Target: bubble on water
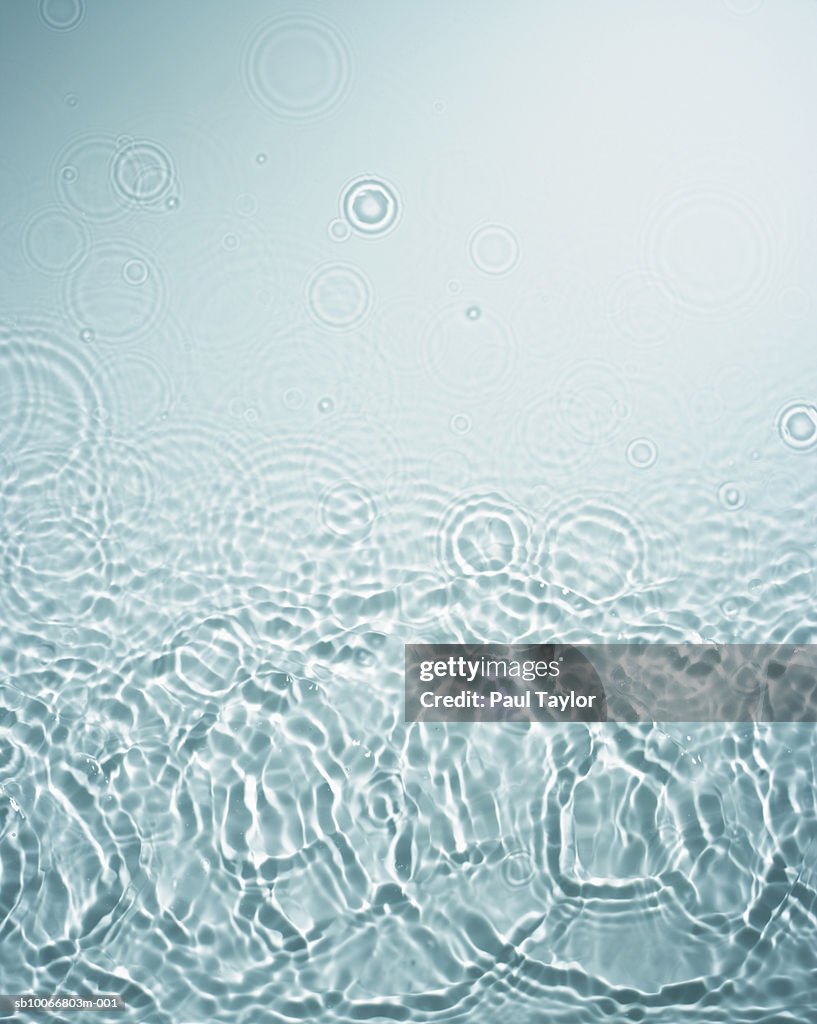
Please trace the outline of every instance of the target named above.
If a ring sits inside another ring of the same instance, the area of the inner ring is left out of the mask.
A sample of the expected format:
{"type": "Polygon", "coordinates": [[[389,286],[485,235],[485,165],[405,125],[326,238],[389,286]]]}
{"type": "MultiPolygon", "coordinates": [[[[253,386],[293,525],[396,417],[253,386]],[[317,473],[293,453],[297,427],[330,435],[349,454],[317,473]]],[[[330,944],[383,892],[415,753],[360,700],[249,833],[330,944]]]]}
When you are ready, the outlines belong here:
{"type": "Polygon", "coordinates": [[[335,536],[348,541],[358,541],[364,539],[371,531],[377,516],[377,508],[373,497],[364,487],[350,482],[343,482],[333,487],[326,492],[320,502],[320,519],[324,526],[335,536]]]}
{"type": "Polygon", "coordinates": [[[167,197],[165,201],[165,205],[167,209],[172,210],[177,210],[180,204],[179,196],[172,195],[167,197]]]}
{"type": "Polygon", "coordinates": [[[451,393],[473,399],[502,387],[511,371],[515,356],[514,336],[507,325],[492,315],[479,310],[479,316],[463,314],[462,306],[456,305],[445,309],[434,317],[427,334],[424,354],[430,373],[438,385],[451,393]]]}
{"type": "Polygon", "coordinates": [[[305,398],[303,392],[297,388],[289,388],[284,392],[283,399],[283,403],[288,409],[297,410],[303,407],[305,398]]]}
{"type": "Polygon", "coordinates": [[[658,453],[657,448],[654,442],[648,438],[641,437],[632,440],[628,445],[626,453],[628,462],[636,468],[641,469],[645,469],[650,467],[656,463],[658,453]]]}
{"type": "Polygon", "coordinates": [[[111,342],[131,341],[154,328],[164,317],[168,305],[164,278],[151,256],[146,253],[135,253],[133,244],[109,243],[92,250],[76,270],[66,277],[64,288],[65,303],[76,323],[94,331],[97,338],[111,342]]]}
{"type": "Polygon", "coordinates": [[[331,221],[327,227],[327,231],[330,238],[336,242],[342,242],[348,239],[351,235],[351,229],[346,221],[337,217],[331,221]]]}
{"type": "Polygon", "coordinates": [[[500,276],[510,273],[519,261],[519,245],[514,235],[508,228],[494,224],[488,224],[477,229],[468,241],[468,253],[476,268],[487,274],[500,276]]]}
{"type": "Polygon", "coordinates": [[[466,317],[471,320],[478,320],[481,315],[481,311],[480,306],[472,305],[466,308],[466,317]]]}
{"type": "Polygon", "coordinates": [[[78,102],[78,97],[73,93],[68,93],[65,98],[66,105],[73,108],[77,106],[78,102]]]}
{"type": "Polygon", "coordinates": [[[240,240],[239,236],[229,231],[222,239],[222,244],[225,249],[229,251],[234,251],[238,249],[240,245],[240,240]]]}
{"type": "Polygon", "coordinates": [[[111,159],[111,174],[114,190],[127,204],[150,205],[165,199],[175,182],[175,172],[173,162],[167,150],[158,143],[145,139],[129,139],[121,143],[111,159]]]}
{"type": "Polygon", "coordinates": [[[345,263],[329,263],[318,268],[307,281],[306,294],[309,312],[318,324],[338,330],[348,330],[360,325],[368,316],[372,307],[372,288],[366,276],[355,266],[345,263]]]}
{"type": "Polygon", "coordinates": [[[82,328],[79,334],[80,340],[86,343],[92,342],[95,338],[95,332],[90,328],[82,328]]]}
{"type": "Polygon", "coordinates": [[[149,278],[149,270],[147,265],[142,259],[134,258],[129,260],[124,264],[122,273],[125,280],[129,285],[140,286],[149,278]]]}
{"type": "Polygon", "coordinates": [[[438,534],[438,554],[442,567],[453,576],[494,575],[521,564],[526,558],[530,534],[530,525],[523,511],[497,493],[472,494],[454,502],[444,514],[438,534]]]}
{"type": "Polygon", "coordinates": [[[381,178],[369,177],[359,177],[348,183],[341,192],[340,201],[341,214],[354,232],[365,237],[380,237],[392,231],[399,221],[401,213],[401,203],[397,192],[393,185],[381,178]]]}
{"type": "Polygon", "coordinates": [[[256,156],[256,164],[262,165],[266,163],[268,158],[266,153],[260,151],[256,156]]]}
{"type": "Polygon", "coordinates": [[[811,451],[817,444],[817,407],[806,401],[798,400],[789,403],[780,410],[777,417],[777,427],[780,437],[789,448],[799,452],[811,451]]]}
{"type": "Polygon", "coordinates": [[[646,237],[646,253],[649,266],[669,295],[692,314],[715,319],[724,319],[754,306],[768,285],[772,261],[772,245],[767,227],[745,198],[730,192],[708,188],[693,188],[669,196],[651,215],[646,237]]]}
{"type": "Polygon", "coordinates": [[[746,502],[746,497],[744,492],[738,484],[730,481],[721,485],[718,491],[718,498],[722,506],[730,511],[735,511],[743,508],[746,502]]]}
{"type": "Polygon", "coordinates": [[[85,0],[40,0],[39,8],[41,19],[49,28],[59,31],[70,31],[76,28],[82,21],[85,15],[85,0]]]}
{"type": "Polygon", "coordinates": [[[322,397],[318,403],[318,411],[325,414],[331,413],[335,407],[335,403],[331,397],[322,397]]]}
{"type": "Polygon", "coordinates": [[[85,225],[60,207],[52,207],[39,212],[30,219],[23,232],[23,251],[30,265],[45,274],[57,276],[73,269],[83,260],[90,246],[90,236],[85,225]]]}
{"type": "Polygon", "coordinates": [[[281,120],[304,122],[320,119],[337,110],[348,96],[352,78],[352,64],[349,46],[338,29],[323,19],[302,14],[278,18],[267,24],[255,35],[245,54],[243,66],[244,81],[250,95],[261,107],[281,120]]]}
{"type": "Polygon", "coordinates": [[[471,429],[472,423],[470,417],[466,414],[460,413],[452,416],[450,423],[450,427],[453,433],[460,434],[468,433],[471,429]]]}

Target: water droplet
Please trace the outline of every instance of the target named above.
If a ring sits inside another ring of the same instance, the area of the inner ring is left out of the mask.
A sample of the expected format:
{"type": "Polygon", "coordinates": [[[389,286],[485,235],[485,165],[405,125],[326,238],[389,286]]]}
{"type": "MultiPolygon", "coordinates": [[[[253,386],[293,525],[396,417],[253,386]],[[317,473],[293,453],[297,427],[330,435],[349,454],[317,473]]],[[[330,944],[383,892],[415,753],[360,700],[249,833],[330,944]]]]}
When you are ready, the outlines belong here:
{"type": "Polygon", "coordinates": [[[318,410],[322,413],[327,414],[334,411],[335,405],[333,399],[330,397],[322,397],[318,403],[318,410]]]}
{"type": "Polygon", "coordinates": [[[735,482],[726,482],[718,489],[718,498],[722,506],[730,511],[735,511],[743,507],[746,501],[745,495],[740,487],[735,482]]]}
{"type": "Polygon", "coordinates": [[[90,328],[83,328],[80,332],[79,336],[81,341],[88,343],[92,342],[95,337],[95,332],[90,328]]]}
{"type": "Polygon", "coordinates": [[[396,189],[391,184],[380,178],[368,177],[361,177],[347,184],[341,193],[340,208],[343,216],[353,230],[359,235],[371,237],[387,235],[396,225],[401,215],[401,206],[396,189]]]}
{"type": "Polygon", "coordinates": [[[478,320],[481,315],[481,310],[479,306],[475,305],[472,305],[467,308],[465,312],[468,319],[473,320],[478,320]]]}
{"type": "Polygon", "coordinates": [[[65,98],[66,105],[72,108],[77,106],[78,101],[78,97],[72,93],[68,93],[65,98]]]}
{"type": "Polygon", "coordinates": [[[329,236],[333,241],[340,242],[347,240],[351,234],[351,230],[348,223],[344,219],[336,218],[329,223],[327,229],[329,236]]]}
{"type": "Polygon", "coordinates": [[[61,174],[64,181],[71,183],[77,180],[78,174],[76,168],[71,165],[63,167],[61,174]]]}
{"type": "Polygon", "coordinates": [[[459,413],[452,416],[450,423],[451,430],[457,434],[464,434],[470,431],[472,423],[470,417],[466,414],[459,413]]]}
{"type": "Polygon", "coordinates": [[[656,463],[658,453],[657,447],[653,441],[644,437],[640,437],[631,441],[627,447],[626,456],[629,463],[636,468],[641,469],[645,469],[650,467],[656,463]]]}
{"type": "Polygon", "coordinates": [[[240,246],[240,239],[235,233],[227,233],[222,240],[223,247],[229,251],[235,251],[240,246]]]}
{"type": "Polygon", "coordinates": [[[787,404],[779,413],[777,419],[777,429],[782,439],[787,446],[799,452],[809,451],[817,445],[817,407],[810,403],[798,400],[787,404]]]}
{"type": "Polygon", "coordinates": [[[175,196],[169,196],[166,200],[166,207],[170,210],[174,210],[178,208],[180,204],[180,201],[178,197],[174,195],[175,196]]]}
{"type": "Polygon", "coordinates": [[[263,152],[259,152],[256,156],[256,163],[263,166],[267,161],[267,154],[263,152]]]}

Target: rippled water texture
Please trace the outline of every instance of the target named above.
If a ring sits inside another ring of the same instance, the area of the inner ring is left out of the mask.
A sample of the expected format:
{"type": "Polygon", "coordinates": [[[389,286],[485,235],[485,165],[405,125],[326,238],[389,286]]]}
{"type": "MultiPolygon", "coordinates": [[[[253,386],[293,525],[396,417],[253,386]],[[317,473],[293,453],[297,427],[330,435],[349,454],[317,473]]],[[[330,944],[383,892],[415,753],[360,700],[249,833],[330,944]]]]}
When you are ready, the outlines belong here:
{"type": "Polygon", "coordinates": [[[814,727],[780,725],[404,725],[403,645],[408,642],[817,642],[817,411],[814,108],[817,5],[787,0],[482,4],[106,4],[98,0],[34,0],[0,7],[0,842],[0,993],[120,993],[130,1008],[119,1019],[161,1024],[398,1021],[510,1024],[621,1021],[753,1024],[815,1021],[817,871],[814,727]]]}

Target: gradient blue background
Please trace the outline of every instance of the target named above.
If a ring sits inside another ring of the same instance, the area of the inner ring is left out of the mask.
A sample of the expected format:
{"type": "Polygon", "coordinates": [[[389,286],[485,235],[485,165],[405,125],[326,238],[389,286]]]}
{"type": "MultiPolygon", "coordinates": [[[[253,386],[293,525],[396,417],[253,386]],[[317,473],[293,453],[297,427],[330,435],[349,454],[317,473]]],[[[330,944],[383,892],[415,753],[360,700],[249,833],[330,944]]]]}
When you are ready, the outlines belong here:
{"type": "Polygon", "coordinates": [[[5,0],[0,18],[0,992],[123,992],[133,1021],[323,1021],[760,1021],[813,1020],[816,826],[813,729],[781,726],[406,727],[402,722],[403,643],[472,640],[815,642],[817,432],[815,111],[817,6],[809,0],[707,0],[610,3],[104,3],[99,0],[5,0]],[[392,231],[367,236],[344,219],[343,192],[358,177],[384,180],[398,204],[392,231]]]}

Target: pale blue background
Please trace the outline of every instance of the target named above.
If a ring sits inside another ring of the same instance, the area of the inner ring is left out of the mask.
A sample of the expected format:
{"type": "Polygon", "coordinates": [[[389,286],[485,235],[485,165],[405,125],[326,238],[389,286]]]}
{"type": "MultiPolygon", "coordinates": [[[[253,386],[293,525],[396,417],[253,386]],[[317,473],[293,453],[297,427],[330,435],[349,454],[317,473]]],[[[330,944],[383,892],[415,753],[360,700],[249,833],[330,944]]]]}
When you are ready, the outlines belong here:
{"type": "Polygon", "coordinates": [[[807,1021],[813,1013],[815,870],[814,738],[812,728],[652,725],[551,729],[402,725],[402,644],[467,640],[815,642],[816,248],[816,5],[808,0],[700,0],[611,3],[105,3],[100,0],[8,0],[0,6],[0,951],[0,992],[124,991],[134,1021],[493,1020],[807,1021]],[[399,196],[399,222],[383,237],[360,237],[341,220],[343,188],[361,175],[385,179],[399,196]],[[143,178],[116,178],[126,153],[152,154],[143,178]],[[486,224],[500,227],[498,249],[475,243],[486,224]],[[802,409],[793,437],[779,417],[792,402],[802,409]]]}

